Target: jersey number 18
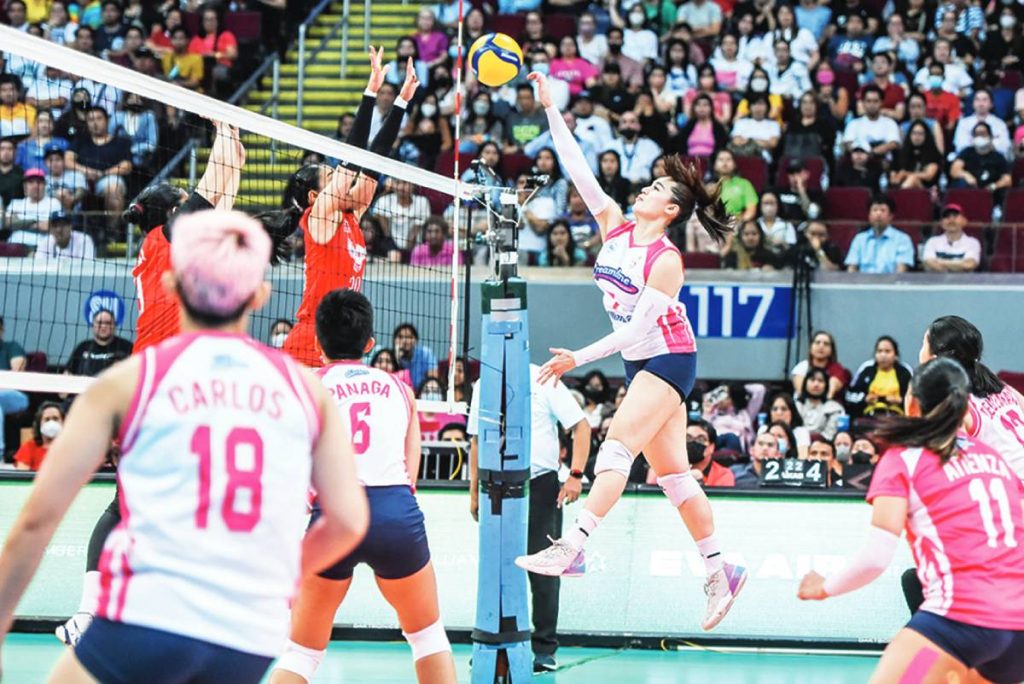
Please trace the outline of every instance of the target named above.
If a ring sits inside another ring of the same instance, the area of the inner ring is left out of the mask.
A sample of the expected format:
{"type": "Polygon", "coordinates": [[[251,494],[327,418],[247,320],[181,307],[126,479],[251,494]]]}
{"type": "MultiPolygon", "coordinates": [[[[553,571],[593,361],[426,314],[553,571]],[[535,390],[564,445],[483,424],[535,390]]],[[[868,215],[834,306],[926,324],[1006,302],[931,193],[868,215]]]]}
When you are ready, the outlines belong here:
{"type": "MultiPolygon", "coordinates": [[[[262,492],[261,478],[264,458],[263,441],[256,429],[247,427],[235,427],[228,433],[224,446],[224,458],[217,460],[226,468],[227,480],[221,507],[221,515],[227,528],[234,532],[251,532],[259,522],[261,514],[262,492]],[[247,469],[239,468],[238,447],[248,447],[252,455],[251,467],[247,469]],[[240,511],[236,509],[238,494],[243,491],[249,491],[249,505],[247,510],[240,511]]],[[[200,529],[206,529],[208,525],[211,489],[211,473],[213,465],[210,427],[205,425],[197,428],[193,434],[190,449],[199,459],[199,500],[195,515],[195,526],[200,529]]]]}

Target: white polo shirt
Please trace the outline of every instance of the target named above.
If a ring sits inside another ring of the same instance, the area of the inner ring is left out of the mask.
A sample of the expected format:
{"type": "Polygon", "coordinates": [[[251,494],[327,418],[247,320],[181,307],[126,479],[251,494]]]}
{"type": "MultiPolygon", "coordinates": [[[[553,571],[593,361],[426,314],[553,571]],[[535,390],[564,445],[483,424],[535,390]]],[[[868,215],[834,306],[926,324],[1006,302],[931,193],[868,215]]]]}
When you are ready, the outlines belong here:
{"type": "Polygon", "coordinates": [[[975,238],[963,233],[957,241],[950,242],[945,234],[939,234],[928,239],[924,245],[923,260],[934,259],[949,262],[959,262],[968,259],[973,259],[978,264],[981,260],[981,243],[975,238]]]}
{"type": "MultiPolygon", "coordinates": [[[[565,384],[560,380],[553,384],[538,385],[537,378],[540,367],[530,363],[531,409],[531,435],[530,456],[531,478],[550,472],[558,472],[560,447],[558,428],[558,423],[568,430],[586,418],[583,411],[565,384]]],[[[479,380],[474,387],[467,425],[467,433],[476,436],[479,430],[479,380]]]]}

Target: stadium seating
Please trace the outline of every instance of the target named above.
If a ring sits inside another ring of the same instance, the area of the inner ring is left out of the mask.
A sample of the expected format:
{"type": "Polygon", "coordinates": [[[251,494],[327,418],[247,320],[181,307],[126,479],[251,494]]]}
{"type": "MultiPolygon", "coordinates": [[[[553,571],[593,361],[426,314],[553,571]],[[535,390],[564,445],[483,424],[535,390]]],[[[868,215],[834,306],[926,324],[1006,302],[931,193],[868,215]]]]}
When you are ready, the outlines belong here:
{"type": "Polygon", "coordinates": [[[927,223],[933,221],[935,217],[935,204],[929,190],[914,188],[890,190],[888,194],[896,205],[894,214],[896,222],[914,222],[927,223]]]}
{"type": "Polygon", "coordinates": [[[832,187],[825,193],[824,208],[824,217],[829,220],[860,220],[864,222],[867,217],[871,195],[870,191],[866,188],[858,187],[832,187]]]}
{"type": "Polygon", "coordinates": [[[987,223],[992,220],[993,200],[992,194],[989,190],[974,188],[948,188],[945,195],[944,203],[953,203],[961,206],[969,222],[974,223],[987,223]]]}
{"type": "Polygon", "coordinates": [[[766,189],[768,178],[768,167],[764,159],[759,156],[734,156],[737,169],[737,174],[749,180],[757,193],[760,194],[766,189]]]}

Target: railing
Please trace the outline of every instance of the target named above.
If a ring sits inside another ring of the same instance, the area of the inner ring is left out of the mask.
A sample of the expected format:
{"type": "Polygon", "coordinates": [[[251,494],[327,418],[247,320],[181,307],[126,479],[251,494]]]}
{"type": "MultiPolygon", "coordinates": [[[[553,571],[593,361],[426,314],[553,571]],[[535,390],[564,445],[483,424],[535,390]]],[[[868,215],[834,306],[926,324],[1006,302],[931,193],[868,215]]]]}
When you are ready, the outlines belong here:
{"type": "MultiPolygon", "coordinates": [[[[305,69],[307,60],[306,55],[306,39],[308,28],[324,11],[331,4],[332,0],[321,0],[300,25],[298,35],[297,102],[296,125],[302,128],[303,120],[305,69]]],[[[326,43],[325,39],[311,57],[315,57],[326,43]]]]}

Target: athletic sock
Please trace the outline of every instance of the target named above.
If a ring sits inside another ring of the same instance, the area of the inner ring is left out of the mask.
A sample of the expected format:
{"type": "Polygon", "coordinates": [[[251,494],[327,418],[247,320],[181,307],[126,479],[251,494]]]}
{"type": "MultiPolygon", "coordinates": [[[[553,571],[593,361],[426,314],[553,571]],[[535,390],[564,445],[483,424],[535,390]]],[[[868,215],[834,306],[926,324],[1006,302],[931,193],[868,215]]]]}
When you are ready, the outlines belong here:
{"type": "Polygon", "coordinates": [[[574,524],[570,531],[566,533],[562,539],[565,542],[571,547],[577,549],[582,549],[587,539],[600,523],[602,518],[593,514],[588,509],[583,509],[578,515],[574,524]]]}
{"type": "Polygon", "coordinates": [[[98,571],[87,571],[84,576],[81,601],[77,612],[93,614],[96,609],[100,591],[100,579],[101,573],[98,571]]]}
{"type": "Polygon", "coordinates": [[[695,541],[704,561],[707,575],[709,576],[722,569],[724,564],[719,543],[715,535],[713,534],[705,538],[695,541]]]}

